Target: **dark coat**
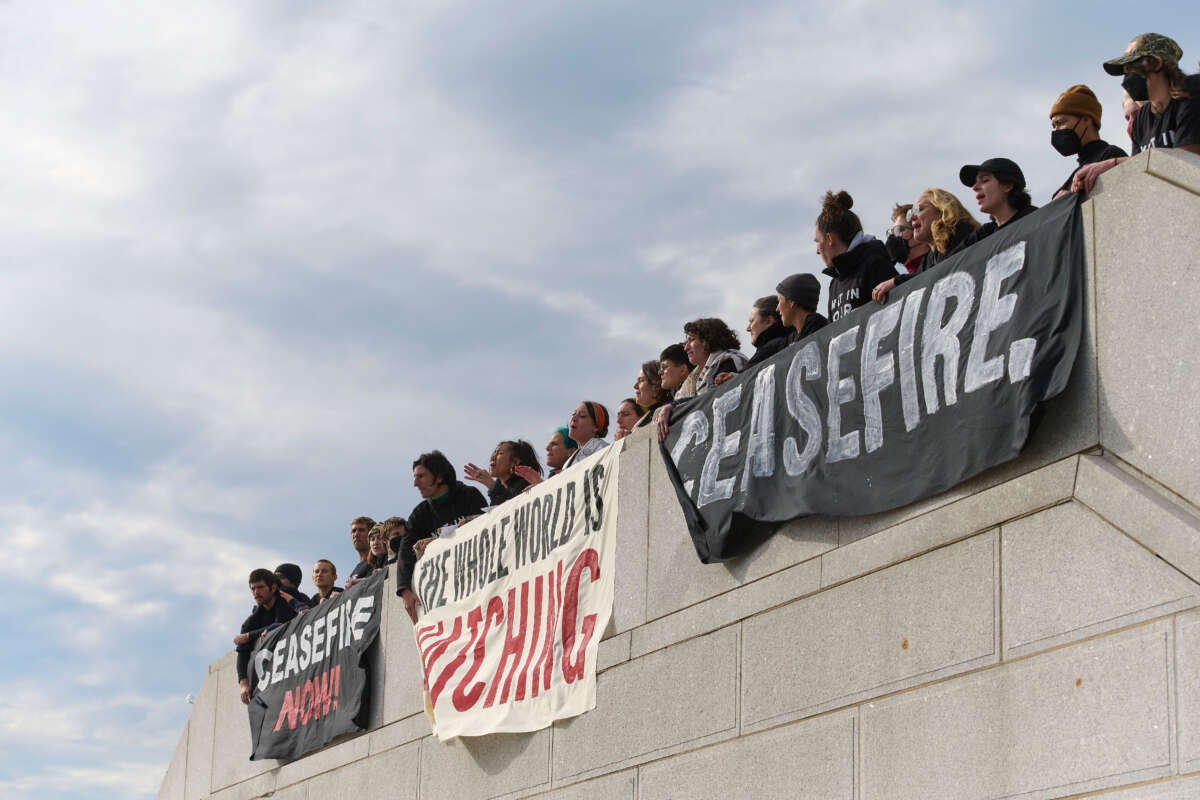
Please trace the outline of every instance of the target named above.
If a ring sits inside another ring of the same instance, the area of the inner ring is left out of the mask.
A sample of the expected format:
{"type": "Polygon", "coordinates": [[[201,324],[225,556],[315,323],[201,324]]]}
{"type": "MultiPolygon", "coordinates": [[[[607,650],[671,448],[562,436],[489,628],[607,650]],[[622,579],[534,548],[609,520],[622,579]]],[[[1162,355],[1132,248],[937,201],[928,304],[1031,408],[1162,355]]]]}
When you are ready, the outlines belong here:
{"type": "Polygon", "coordinates": [[[417,558],[412,546],[419,540],[433,536],[439,528],[458,521],[461,517],[479,515],[487,504],[482,494],[473,487],[469,487],[457,480],[447,494],[434,500],[424,500],[409,514],[397,559],[397,595],[405,589],[411,589],[412,576],[417,558]]]}
{"type": "Polygon", "coordinates": [[[788,343],[788,334],[791,329],[783,326],[781,322],[777,321],[759,334],[755,341],[756,351],[747,364],[747,368],[765,360],[787,347],[788,343]]]}
{"type": "Polygon", "coordinates": [[[829,321],[835,321],[871,300],[872,290],[880,283],[898,276],[895,265],[883,242],[873,238],[865,238],[859,245],[833,258],[831,265],[822,272],[831,278],[829,293],[829,321]]]}

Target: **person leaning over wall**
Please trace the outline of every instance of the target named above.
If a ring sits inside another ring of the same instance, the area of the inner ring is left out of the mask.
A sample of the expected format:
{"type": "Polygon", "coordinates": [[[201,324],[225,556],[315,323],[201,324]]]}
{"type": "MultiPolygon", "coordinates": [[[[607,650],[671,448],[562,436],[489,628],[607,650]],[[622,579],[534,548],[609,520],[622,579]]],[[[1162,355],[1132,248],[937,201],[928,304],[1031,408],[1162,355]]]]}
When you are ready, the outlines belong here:
{"type": "Polygon", "coordinates": [[[637,424],[638,428],[652,423],[655,412],[662,406],[669,401],[670,394],[663,384],[660,362],[656,360],[651,360],[643,363],[634,384],[635,397],[638,404],[645,408],[645,412],[637,424]]]}
{"type": "Polygon", "coordinates": [[[932,187],[925,190],[913,205],[909,215],[914,241],[928,245],[930,249],[923,258],[920,266],[914,274],[902,274],[881,283],[872,290],[872,299],[883,304],[892,288],[933,267],[962,248],[965,242],[979,225],[954,194],[942,189],[932,187]]]}
{"type": "Polygon", "coordinates": [[[927,243],[914,241],[913,230],[908,218],[913,204],[896,204],[893,209],[889,231],[885,246],[894,262],[903,266],[906,274],[913,274],[917,272],[924,256],[930,249],[927,243]]]}
{"type": "Polygon", "coordinates": [[[719,318],[700,318],[684,324],[685,339],[684,348],[690,362],[698,371],[696,381],[696,394],[701,394],[717,386],[716,377],[723,373],[736,373],[744,369],[748,359],[740,352],[740,343],[736,334],[719,318]]]}
{"type": "Polygon", "coordinates": [[[635,397],[630,397],[622,400],[619,405],[614,419],[616,426],[613,436],[614,442],[619,440],[629,435],[639,420],[644,414],[646,409],[640,405],[635,397]]]}
{"type": "Polygon", "coordinates": [[[873,288],[882,282],[896,276],[897,270],[883,243],[865,233],[858,217],[852,210],[853,200],[849,193],[827,191],[822,200],[822,207],[815,226],[814,240],[817,252],[826,266],[822,273],[830,277],[828,315],[830,322],[835,321],[868,302],[873,288]]]}
{"type": "Polygon", "coordinates": [[[1105,141],[1099,137],[1102,114],[1102,106],[1090,88],[1084,85],[1071,86],[1061,94],[1050,109],[1051,133],[1051,146],[1064,157],[1075,155],[1078,164],[1054,195],[1055,199],[1070,192],[1075,173],[1084,165],[1114,158],[1125,158],[1127,154],[1124,150],[1105,141]]]}
{"type": "MultiPolygon", "coordinates": [[[[579,444],[571,438],[567,427],[559,427],[551,436],[545,448],[547,471],[546,478],[552,477],[560,472],[579,448],[579,444]]],[[[530,486],[536,485],[544,480],[539,473],[530,467],[519,465],[515,469],[518,474],[528,482],[530,486]]]]}
{"type": "Polygon", "coordinates": [[[783,325],[789,329],[787,342],[789,346],[795,343],[829,324],[829,320],[815,310],[819,304],[820,284],[816,277],[809,273],[797,273],[784,278],[776,287],[776,306],[783,325]]]}
{"type": "Polygon", "coordinates": [[[499,505],[517,496],[532,484],[516,470],[523,465],[541,476],[542,468],[532,445],[523,440],[514,441],[505,440],[496,445],[490,458],[488,470],[483,470],[471,462],[464,466],[464,473],[468,479],[482,483],[487,488],[490,504],[494,506],[499,505]]]}
{"type": "Polygon", "coordinates": [[[606,407],[601,404],[590,401],[583,401],[575,408],[568,425],[569,436],[579,444],[578,448],[568,459],[563,468],[567,468],[609,445],[603,437],[607,435],[609,423],[609,413],[606,407]]]}
{"type": "Polygon", "coordinates": [[[1015,162],[1006,158],[989,158],[979,165],[964,165],[960,170],[960,181],[974,191],[981,212],[991,217],[990,221],[976,228],[962,244],[962,250],[989,236],[1000,228],[1037,210],[1037,206],[1032,204],[1023,173],[1015,162]]]}
{"type": "Polygon", "coordinates": [[[255,603],[254,609],[242,624],[239,634],[233,638],[237,653],[236,667],[240,690],[240,698],[244,705],[249,703],[251,691],[248,678],[248,671],[251,655],[257,639],[270,630],[293,619],[302,611],[307,610],[308,606],[295,598],[285,599],[280,593],[278,580],[273,572],[264,568],[257,568],[249,574],[248,585],[255,603]]]}
{"type": "MultiPolygon", "coordinates": [[[[1134,101],[1145,103],[1133,117],[1131,129],[1132,151],[1134,155],[1151,147],[1174,148],[1200,155],[1200,74],[1186,75],[1181,69],[1182,50],[1174,40],[1156,33],[1145,33],[1133,38],[1122,55],[1104,62],[1103,67],[1108,74],[1123,77],[1122,86],[1134,101]]],[[[1091,191],[1097,177],[1126,160],[1118,157],[1083,166],[1077,171],[1072,183],[1072,191],[1091,191]]]]}

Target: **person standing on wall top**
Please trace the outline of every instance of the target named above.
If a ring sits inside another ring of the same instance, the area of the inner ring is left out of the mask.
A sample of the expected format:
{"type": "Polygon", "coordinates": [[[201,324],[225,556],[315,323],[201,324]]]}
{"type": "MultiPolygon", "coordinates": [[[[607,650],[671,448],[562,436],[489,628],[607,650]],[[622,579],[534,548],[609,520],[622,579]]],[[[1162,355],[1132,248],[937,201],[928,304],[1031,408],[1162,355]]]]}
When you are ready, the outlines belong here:
{"type": "Polygon", "coordinates": [[[418,599],[411,586],[415,564],[427,545],[444,526],[460,523],[480,515],[487,504],[480,491],[458,481],[455,469],[446,457],[437,449],[418,457],[413,463],[413,484],[423,499],[409,515],[397,558],[397,594],[401,599],[412,622],[416,624],[418,599]]]}
{"type": "Polygon", "coordinates": [[[670,400],[670,393],[663,384],[660,361],[652,360],[643,363],[634,385],[636,402],[647,410],[636,426],[643,427],[651,423],[654,415],[657,410],[670,400]]]}
{"type": "Polygon", "coordinates": [[[1127,154],[1123,149],[1108,143],[1099,137],[1102,113],[1102,106],[1090,88],[1084,85],[1076,85],[1069,88],[1060,95],[1050,110],[1051,146],[1064,157],[1077,156],[1078,164],[1055,194],[1055,199],[1070,192],[1075,173],[1084,165],[1115,158],[1125,158],[1127,154]]]}
{"type": "MultiPolygon", "coordinates": [[[[1200,74],[1186,75],[1179,67],[1183,52],[1174,40],[1156,33],[1144,33],[1134,38],[1121,56],[1106,61],[1102,67],[1112,76],[1124,76],[1122,86],[1134,101],[1144,103],[1134,116],[1131,128],[1132,151],[1134,155],[1150,147],[1175,148],[1200,155],[1200,74]]],[[[1125,160],[1117,157],[1082,167],[1076,172],[1071,191],[1091,191],[1097,177],[1125,160]]]]}
{"type": "Polygon", "coordinates": [[[569,437],[578,443],[578,448],[568,459],[563,468],[565,469],[608,446],[609,442],[603,438],[608,433],[609,415],[607,408],[601,404],[589,401],[583,401],[576,408],[569,421],[568,428],[569,437]]]}
{"type": "Polygon", "coordinates": [[[302,570],[297,564],[285,563],[276,567],[275,574],[278,582],[280,594],[284,600],[290,603],[293,597],[305,605],[311,607],[313,603],[312,599],[298,588],[302,580],[302,570]]]}
{"type": "Polygon", "coordinates": [[[821,211],[816,222],[814,238],[817,253],[827,266],[823,273],[831,278],[828,311],[829,321],[835,321],[870,301],[872,291],[877,285],[896,276],[897,270],[883,243],[864,232],[858,216],[852,211],[853,199],[848,193],[827,191],[822,201],[821,211]]]}
{"type": "Polygon", "coordinates": [[[786,277],[777,285],[776,304],[783,325],[789,329],[787,345],[793,344],[827,325],[830,321],[815,310],[819,304],[820,286],[818,279],[810,273],[798,273],[786,277]]]}
{"type": "Polygon", "coordinates": [[[472,463],[464,465],[464,475],[470,480],[476,481],[487,487],[490,505],[497,506],[517,496],[532,484],[516,470],[521,466],[527,466],[540,476],[542,470],[533,447],[525,440],[511,441],[506,440],[498,444],[494,449],[490,459],[488,470],[484,470],[472,463]]]}
{"type": "Polygon", "coordinates": [[[318,605],[331,599],[343,590],[335,585],[337,574],[335,565],[329,559],[320,559],[314,565],[312,579],[318,593],[313,597],[314,605],[318,605]]]}

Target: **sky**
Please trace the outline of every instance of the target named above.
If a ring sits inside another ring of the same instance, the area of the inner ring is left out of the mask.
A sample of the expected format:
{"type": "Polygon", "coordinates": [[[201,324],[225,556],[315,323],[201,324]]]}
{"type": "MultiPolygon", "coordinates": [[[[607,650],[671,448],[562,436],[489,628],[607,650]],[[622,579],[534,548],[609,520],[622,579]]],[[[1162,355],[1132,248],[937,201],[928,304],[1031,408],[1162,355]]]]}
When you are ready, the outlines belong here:
{"type": "Polygon", "coordinates": [[[539,449],[583,398],[615,406],[631,392],[640,364],[681,338],[685,320],[718,315],[740,332],[753,302],[788,274],[821,270],[811,237],[823,192],[847,189],[868,232],[884,237],[892,205],[939,185],[975,206],[956,178],[960,165],[1003,154],[1021,163],[1036,202],[1046,202],[1074,165],[1049,148],[1049,106],[1068,85],[1089,83],[1104,104],[1103,137],[1127,147],[1119,83],[1099,68],[1143,30],[1175,36],[1191,73],[1200,59],[1200,7],[1187,3],[973,2],[594,2],[271,2],[104,0],[0,3],[0,243],[0,571],[10,602],[0,666],[0,796],[7,798],[146,798],[156,793],[209,662],[222,657],[252,604],[245,581],[251,568],[297,562],[308,576],[317,557],[351,569],[350,519],[408,514],[419,499],[410,481],[415,456],[438,447],[456,464],[484,463],[498,440],[524,437],[539,449]]]}

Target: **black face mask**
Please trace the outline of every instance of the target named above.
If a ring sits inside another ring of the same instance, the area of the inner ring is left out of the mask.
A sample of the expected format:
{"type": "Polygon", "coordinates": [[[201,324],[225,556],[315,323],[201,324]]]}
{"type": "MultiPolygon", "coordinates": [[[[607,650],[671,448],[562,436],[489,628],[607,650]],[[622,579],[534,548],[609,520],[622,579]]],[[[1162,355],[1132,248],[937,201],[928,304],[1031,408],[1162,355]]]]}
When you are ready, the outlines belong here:
{"type": "Polygon", "coordinates": [[[1082,146],[1081,137],[1072,129],[1052,130],[1051,137],[1051,143],[1054,149],[1063,156],[1071,156],[1079,153],[1082,146]]]}
{"type": "Polygon", "coordinates": [[[910,248],[908,241],[899,235],[893,234],[889,234],[886,240],[885,245],[888,255],[892,258],[894,262],[902,264],[906,262],[909,256],[910,248]]]}
{"type": "Polygon", "coordinates": [[[1139,102],[1145,102],[1149,100],[1148,88],[1146,78],[1136,73],[1128,73],[1123,77],[1122,86],[1133,100],[1139,102]]]}
{"type": "Polygon", "coordinates": [[[398,536],[390,539],[389,542],[389,548],[392,553],[399,554],[400,550],[400,546],[402,541],[402,537],[398,536]]]}

